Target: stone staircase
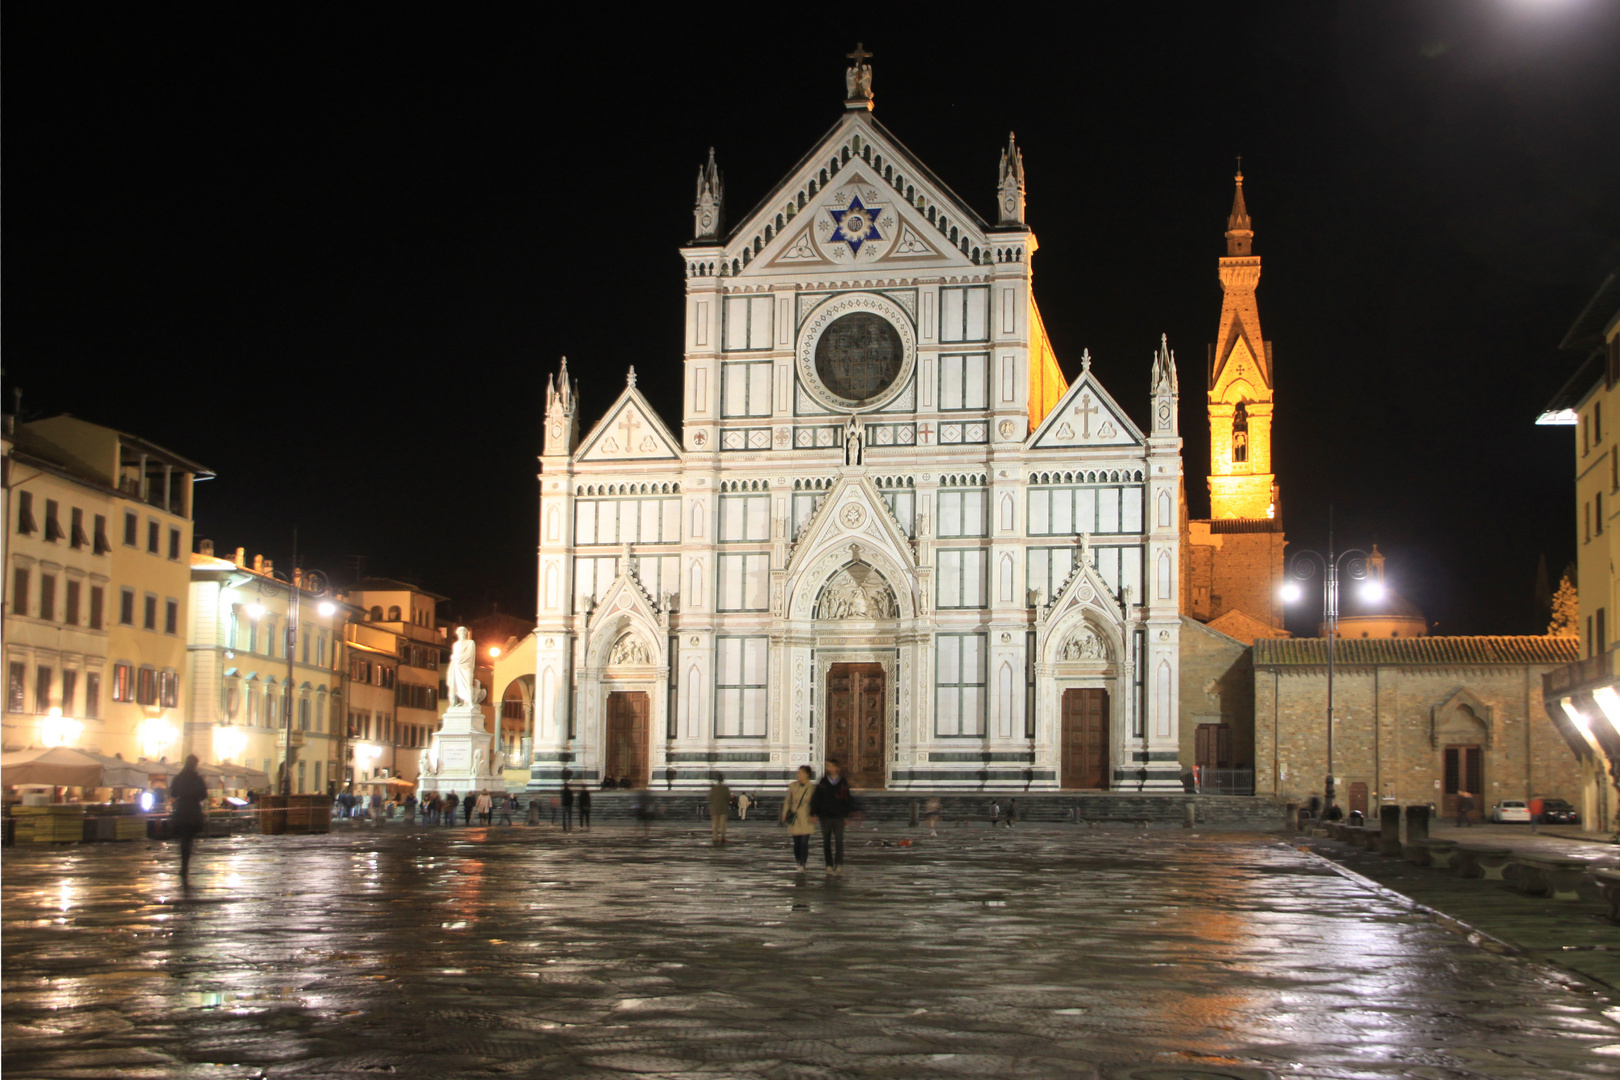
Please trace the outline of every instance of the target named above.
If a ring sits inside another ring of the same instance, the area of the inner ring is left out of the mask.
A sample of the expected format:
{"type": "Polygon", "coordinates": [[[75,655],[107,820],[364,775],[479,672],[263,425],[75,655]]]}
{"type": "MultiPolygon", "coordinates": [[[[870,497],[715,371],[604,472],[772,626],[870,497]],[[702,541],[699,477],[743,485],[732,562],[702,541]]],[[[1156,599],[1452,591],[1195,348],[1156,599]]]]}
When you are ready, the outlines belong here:
{"type": "MultiPolygon", "coordinates": [[[[1188,805],[1193,806],[1197,828],[1269,832],[1285,828],[1285,806],[1262,797],[1238,796],[1101,792],[1072,793],[1013,794],[1018,821],[1032,823],[1143,827],[1155,829],[1184,827],[1188,805]]],[[[959,822],[988,827],[992,801],[999,801],[1005,814],[1008,795],[910,792],[858,793],[857,804],[868,822],[908,824],[914,808],[921,817],[930,799],[939,799],[941,823],[953,827],[959,822]]],[[[642,796],[649,799],[661,824],[706,823],[707,801],[704,792],[648,793],[642,796]]],[[[592,823],[632,823],[637,792],[592,791],[592,823]]],[[[750,809],[749,819],[773,820],[779,809],[779,794],[763,793],[762,803],[750,809]]],[[[541,799],[543,822],[550,819],[549,800],[554,791],[519,793],[520,800],[541,799]]],[[[737,785],[733,793],[749,790],[737,785]]]]}

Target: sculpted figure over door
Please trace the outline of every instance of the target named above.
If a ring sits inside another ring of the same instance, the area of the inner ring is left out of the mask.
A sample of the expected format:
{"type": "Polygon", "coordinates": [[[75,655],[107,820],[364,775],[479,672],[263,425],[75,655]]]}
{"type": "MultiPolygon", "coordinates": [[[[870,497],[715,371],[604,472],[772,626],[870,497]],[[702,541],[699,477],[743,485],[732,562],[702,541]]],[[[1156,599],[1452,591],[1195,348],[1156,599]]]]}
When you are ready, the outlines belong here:
{"type": "Polygon", "coordinates": [[[1060,660],[1067,662],[1087,660],[1108,660],[1108,651],[1105,643],[1091,628],[1081,628],[1066,642],[1060,654],[1060,660]]]}
{"type": "Polygon", "coordinates": [[[628,665],[633,666],[643,666],[651,663],[651,657],[645,644],[633,633],[627,633],[616,641],[611,651],[609,661],[610,666],[628,665]]]}
{"type": "Polygon", "coordinates": [[[879,572],[864,564],[856,563],[843,568],[828,581],[816,605],[814,618],[826,620],[849,619],[892,619],[898,617],[898,605],[892,590],[879,572]]]}

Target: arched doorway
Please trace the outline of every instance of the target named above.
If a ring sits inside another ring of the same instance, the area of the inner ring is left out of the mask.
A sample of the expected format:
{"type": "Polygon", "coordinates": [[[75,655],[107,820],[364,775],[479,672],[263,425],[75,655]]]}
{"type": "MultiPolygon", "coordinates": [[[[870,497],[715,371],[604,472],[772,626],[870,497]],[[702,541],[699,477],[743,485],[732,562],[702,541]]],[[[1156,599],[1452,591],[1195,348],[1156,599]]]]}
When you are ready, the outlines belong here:
{"type": "Polygon", "coordinates": [[[645,691],[614,691],[607,694],[604,730],[604,774],[620,780],[628,779],[636,787],[646,786],[649,781],[649,737],[650,697],[645,691]]]}
{"type": "MultiPolygon", "coordinates": [[[[513,680],[503,692],[498,719],[502,744],[507,747],[515,747],[522,738],[532,734],[533,712],[535,697],[535,677],[531,674],[525,674],[513,680]]],[[[508,760],[514,759],[515,755],[509,751],[508,760]]]]}

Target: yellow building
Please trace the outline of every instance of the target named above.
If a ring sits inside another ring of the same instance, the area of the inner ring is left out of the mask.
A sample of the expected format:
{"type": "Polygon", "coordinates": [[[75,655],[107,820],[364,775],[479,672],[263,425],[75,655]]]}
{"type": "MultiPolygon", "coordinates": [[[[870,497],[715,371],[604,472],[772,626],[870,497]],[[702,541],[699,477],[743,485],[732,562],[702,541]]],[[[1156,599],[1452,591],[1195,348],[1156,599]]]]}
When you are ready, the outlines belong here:
{"type": "Polygon", "coordinates": [[[230,560],[216,557],[207,541],[190,560],[191,633],[190,666],[190,703],[185,726],[186,749],[206,761],[246,765],[264,771],[277,791],[289,740],[293,751],[292,792],[325,793],[336,769],[345,707],[340,663],[343,628],[351,609],[338,598],[310,591],[296,568],[289,579],[278,577],[271,562],[257,556],[249,564],[241,547],[230,560]],[[288,634],[295,603],[297,635],[288,634]]]}
{"type": "Polygon", "coordinates": [[[1620,498],[1620,393],[1620,273],[1611,273],[1568,332],[1561,346],[1582,356],[1580,367],[1538,418],[1538,424],[1575,427],[1577,574],[1581,660],[1546,676],[1543,684],[1547,710],[1584,767],[1583,818],[1589,828],[1607,831],[1620,827],[1620,793],[1615,772],[1620,768],[1620,670],[1616,667],[1613,616],[1618,596],[1616,567],[1620,546],[1615,534],[1617,502],[1620,498]]]}
{"type": "Polygon", "coordinates": [[[7,432],[4,482],[6,505],[5,645],[8,683],[3,742],[8,749],[48,743],[71,745],[126,757],[174,758],[183,750],[181,723],[187,712],[188,591],[194,481],[214,475],[209,469],[136,436],[65,415],[15,426],[7,432]]]}
{"type": "MultiPolygon", "coordinates": [[[[341,780],[351,784],[382,776],[396,776],[414,780],[417,775],[416,757],[431,735],[431,729],[419,723],[401,724],[396,723],[396,700],[401,639],[381,626],[353,620],[345,628],[344,643],[348,688],[346,737],[338,755],[341,780]]],[[[357,618],[364,619],[367,613],[355,608],[357,618]]]]}
{"type": "Polygon", "coordinates": [[[1223,298],[1216,339],[1210,348],[1207,395],[1210,448],[1209,483],[1211,518],[1186,522],[1182,552],[1181,607],[1183,614],[1247,644],[1261,637],[1284,636],[1282,611],[1274,592],[1282,574],[1285,543],[1271,452],[1273,412],[1273,360],[1271,343],[1262,337],[1256,292],[1261,270],[1261,258],[1253,253],[1253,224],[1246,207],[1241,170],[1235,177],[1236,190],[1226,233],[1227,253],[1217,265],[1223,298]]]}
{"type": "MultiPolygon", "coordinates": [[[[447,632],[437,619],[437,605],[448,599],[397,579],[365,577],[348,597],[371,634],[385,633],[394,637],[394,664],[393,713],[389,715],[374,707],[356,718],[356,747],[380,749],[377,756],[352,761],[354,772],[376,775],[392,763],[393,774],[410,780],[417,777],[421,749],[430,745],[444,707],[443,667],[448,658],[447,632]]],[[[356,643],[381,639],[357,634],[356,643]]]]}

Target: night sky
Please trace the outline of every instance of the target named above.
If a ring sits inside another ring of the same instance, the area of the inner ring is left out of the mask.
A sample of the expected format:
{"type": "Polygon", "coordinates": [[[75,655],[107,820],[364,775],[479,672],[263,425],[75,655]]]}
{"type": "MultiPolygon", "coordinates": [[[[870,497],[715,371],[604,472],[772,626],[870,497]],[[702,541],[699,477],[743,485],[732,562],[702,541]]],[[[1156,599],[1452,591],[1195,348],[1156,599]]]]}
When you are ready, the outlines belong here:
{"type": "Polygon", "coordinates": [[[545,377],[563,353],[581,376],[587,427],[619,392],[627,364],[672,425],[679,422],[683,267],[696,168],[716,146],[735,223],[840,115],[844,56],[860,38],[873,53],[876,116],[983,215],[991,214],[998,154],[1012,128],[1026,157],[1037,301],[1068,373],[1088,346],[1103,382],[1139,420],[1145,413],[1151,352],[1163,332],[1178,353],[1192,512],[1207,513],[1203,376],[1221,302],[1216,272],[1238,153],[1263,265],[1259,308],[1277,362],[1276,460],[1291,543],[1322,544],[1331,502],[1341,543],[1380,543],[1397,586],[1448,633],[1541,632],[1532,602],[1538,556],[1558,571],[1575,552],[1570,429],[1533,427],[1534,416],[1578,361],[1557,344],[1620,253],[1620,4],[1603,0],[1469,0],[1450,3],[1145,4],[1057,24],[1027,20],[1029,5],[986,9],[969,22],[886,4],[851,19],[808,7],[779,22],[762,7],[683,6],[665,19],[600,4],[569,25],[556,5],[433,9],[419,5],[234,6],[10,4],[5,9],[5,407],[20,387],[24,419],[65,411],[143,435],[218,471],[198,493],[198,536],[286,561],[296,524],[305,565],[407,577],[454,598],[441,614],[533,613],[536,475],[545,377]]]}

